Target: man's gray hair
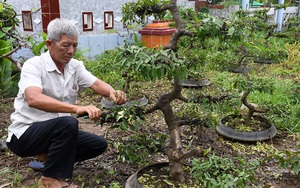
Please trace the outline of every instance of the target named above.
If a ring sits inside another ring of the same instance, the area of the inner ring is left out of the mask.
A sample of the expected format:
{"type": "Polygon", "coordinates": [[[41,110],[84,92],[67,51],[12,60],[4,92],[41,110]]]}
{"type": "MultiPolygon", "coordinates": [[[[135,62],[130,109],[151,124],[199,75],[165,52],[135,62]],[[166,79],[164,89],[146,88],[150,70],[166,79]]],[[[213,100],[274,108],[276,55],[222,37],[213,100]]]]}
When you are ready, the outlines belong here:
{"type": "Polygon", "coordinates": [[[52,42],[56,42],[60,40],[62,35],[65,35],[71,37],[78,37],[79,33],[78,29],[73,23],[68,20],[59,18],[56,18],[49,23],[47,27],[47,31],[48,39],[52,41],[52,42]]]}

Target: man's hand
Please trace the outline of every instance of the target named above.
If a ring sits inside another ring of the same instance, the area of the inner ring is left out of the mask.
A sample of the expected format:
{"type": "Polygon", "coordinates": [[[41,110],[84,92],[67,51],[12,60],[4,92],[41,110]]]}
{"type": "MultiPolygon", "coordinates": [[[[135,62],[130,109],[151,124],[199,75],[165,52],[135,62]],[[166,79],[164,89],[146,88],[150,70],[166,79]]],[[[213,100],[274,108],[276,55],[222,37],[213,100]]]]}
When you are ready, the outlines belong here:
{"type": "Polygon", "coordinates": [[[120,105],[125,103],[126,101],[126,96],[124,92],[120,90],[115,90],[117,91],[114,91],[110,93],[110,97],[113,101],[114,103],[120,105]]]}
{"type": "Polygon", "coordinates": [[[89,105],[91,106],[78,106],[77,111],[76,109],[76,114],[80,115],[87,114],[88,114],[90,119],[96,121],[98,121],[99,120],[102,113],[102,111],[98,108],[95,106],[89,105]]]}
{"type": "Polygon", "coordinates": [[[125,103],[126,101],[126,96],[124,92],[120,90],[116,90],[110,85],[106,83],[99,79],[98,79],[93,83],[90,88],[96,92],[97,93],[104,97],[110,97],[111,100],[116,104],[120,105],[125,103]]]}

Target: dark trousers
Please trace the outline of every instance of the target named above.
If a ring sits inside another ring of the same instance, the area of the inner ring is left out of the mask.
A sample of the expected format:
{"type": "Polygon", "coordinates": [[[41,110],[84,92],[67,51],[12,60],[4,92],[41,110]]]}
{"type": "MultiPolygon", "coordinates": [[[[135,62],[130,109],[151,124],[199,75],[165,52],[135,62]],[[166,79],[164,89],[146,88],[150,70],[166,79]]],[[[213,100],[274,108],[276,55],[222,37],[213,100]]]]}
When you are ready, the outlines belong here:
{"type": "Polygon", "coordinates": [[[18,140],[15,135],[7,145],[16,155],[23,157],[34,156],[44,153],[48,153],[48,154],[44,169],[42,173],[44,177],[50,177],[60,179],[67,179],[72,177],[74,163],[96,157],[104,152],[107,147],[107,143],[106,139],[97,135],[82,131],[78,129],[78,120],[71,116],[65,116],[41,122],[33,123],[18,140]]]}

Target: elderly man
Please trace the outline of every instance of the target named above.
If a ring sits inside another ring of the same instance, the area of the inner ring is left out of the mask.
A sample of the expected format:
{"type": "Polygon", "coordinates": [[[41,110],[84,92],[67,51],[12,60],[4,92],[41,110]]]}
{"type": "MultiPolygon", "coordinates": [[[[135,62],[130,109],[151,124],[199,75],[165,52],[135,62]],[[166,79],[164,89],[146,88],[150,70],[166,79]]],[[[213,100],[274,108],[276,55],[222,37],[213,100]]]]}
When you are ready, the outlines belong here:
{"type": "Polygon", "coordinates": [[[37,56],[27,60],[23,66],[19,83],[19,91],[14,103],[15,111],[11,116],[12,123],[8,129],[7,147],[17,155],[23,157],[47,154],[44,168],[39,183],[39,188],[76,187],[78,186],[67,184],[66,179],[72,178],[74,163],[95,157],[103,153],[107,147],[107,139],[78,129],[78,121],[70,114],[75,114],[79,115],[88,114],[89,118],[93,120],[98,120],[102,113],[100,109],[93,105],[85,106],[80,106],[75,104],[78,91],[86,88],[90,88],[100,95],[105,97],[109,97],[117,104],[123,104],[127,101],[125,95],[121,90],[116,90],[110,85],[102,81],[94,76],[86,70],[82,62],[72,58],[77,49],[79,33],[77,27],[68,20],[60,19],[55,19],[50,22],[47,28],[48,36],[46,43],[48,51],[40,56],[37,56]]]}

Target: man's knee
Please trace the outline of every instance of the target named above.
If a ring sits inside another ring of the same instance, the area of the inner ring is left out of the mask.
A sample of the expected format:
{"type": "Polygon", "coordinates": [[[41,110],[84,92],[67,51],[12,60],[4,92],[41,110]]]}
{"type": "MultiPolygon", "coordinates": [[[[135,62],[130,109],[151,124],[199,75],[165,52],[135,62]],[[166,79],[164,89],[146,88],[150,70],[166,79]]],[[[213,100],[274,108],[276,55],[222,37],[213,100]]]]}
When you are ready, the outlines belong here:
{"type": "Polygon", "coordinates": [[[71,116],[63,116],[65,117],[60,117],[61,119],[62,124],[68,126],[74,127],[74,128],[78,129],[78,125],[79,123],[77,119],[71,116]]]}
{"type": "Polygon", "coordinates": [[[75,117],[70,116],[66,116],[64,117],[67,122],[71,125],[78,126],[79,122],[78,121],[75,117]]]}
{"type": "Polygon", "coordinates": [[[103,153],[107,148],[108,147],[108,143],[106,139],[102,137],[100,137],[98,142],[99,146],[98,144],[98,149],[99,155],[103,153]]]}

